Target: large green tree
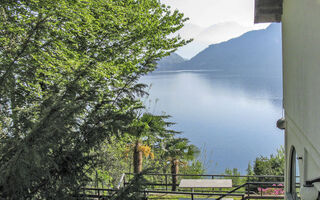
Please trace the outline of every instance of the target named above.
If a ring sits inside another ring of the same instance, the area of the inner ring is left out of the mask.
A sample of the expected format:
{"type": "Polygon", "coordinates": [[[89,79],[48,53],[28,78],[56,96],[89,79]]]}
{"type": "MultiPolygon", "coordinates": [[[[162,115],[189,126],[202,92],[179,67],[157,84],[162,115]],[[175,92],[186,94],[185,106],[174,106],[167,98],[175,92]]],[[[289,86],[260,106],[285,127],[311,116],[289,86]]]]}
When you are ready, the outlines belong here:
{"type": "Polygon", "coordinates": [[[140,77],[155,69],[155,60],[167,55],[188,42],[176,37],[172,37],[173,33],[180,29],[186,19],[178,11],[172,12],[157,0],[2,0],[0,4],[0,169],[0,196],[7,199],[68,199],[78,191],[88,181],[87,172],[95,167],[93,149],[99,149],[102,142],[112,135],[120,136],[135,117],[135,110],[142,105],[137,97],[144,94],[144,85],[136,83],[140,77]]]}

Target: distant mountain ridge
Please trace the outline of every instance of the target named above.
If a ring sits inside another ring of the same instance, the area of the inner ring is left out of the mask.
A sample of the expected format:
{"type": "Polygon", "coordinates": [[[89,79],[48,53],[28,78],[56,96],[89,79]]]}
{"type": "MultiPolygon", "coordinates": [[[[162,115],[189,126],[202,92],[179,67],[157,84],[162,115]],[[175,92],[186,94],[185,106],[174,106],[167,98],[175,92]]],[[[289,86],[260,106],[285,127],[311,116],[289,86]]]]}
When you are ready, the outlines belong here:
{"type": "Polygon", "coordinates": [[[169,70],[176,67],[177,66],[185,62],[186,60],[180,56],[176,53],[173,53],[169,56],[165,57],[159,61],[158,60],[157,70],[169,70]]]}
{"type": "Polygon", "coordinates": [[[281,25],[279,24],[271,24],[267,29],[248,32],[237,38],[217,44],[211,45],[191,59],[181,63],[177,63],[164,68],[167,70],[206,70],[211,69],[227,72],[251,75],[258,75],[281,76],[282,64],[281,25]]]}
{"type": "Polygon", "coordinates": [[[182,55],[186,58],[190,59],[208,47],[212,44],[216,44],[230,40],[231,38],[235,38],[240,36],[247,32],[253,30],[264,29],[269,25],[263,24],[259,24],[248,26],[242,25],[232,21],[228,21],[219,23],[206,27],[204,27],[189,23],[185,24],[183,28],[177,32],[182,38],[187,39],[193,38],[194,40],[190,43],[178,49],[176,53],[182,55]]]}

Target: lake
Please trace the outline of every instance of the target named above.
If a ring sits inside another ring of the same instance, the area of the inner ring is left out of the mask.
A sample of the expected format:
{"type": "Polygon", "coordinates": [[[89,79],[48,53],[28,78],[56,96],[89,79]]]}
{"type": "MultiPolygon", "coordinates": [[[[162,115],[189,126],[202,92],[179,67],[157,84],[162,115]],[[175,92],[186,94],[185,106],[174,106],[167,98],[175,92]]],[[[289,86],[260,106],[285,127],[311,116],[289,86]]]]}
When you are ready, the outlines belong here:
{"type": "Polygon", "coordinates": [[[219,174],[224,172],[225,168],[238,168],[242,174],[245,174],[249,162],[254,161],[256,157],[261,155],[266,156],[276,152],[277,148],[284,144],[284,132],[276,128],[276,121],[282,117],[282,83],[281,76],[267,77],[259,76],[254,74],[250,75],[230,74],[219,71],[201,70],[181,71],[161,71],[155,72],[142,78],[141,82],[151,85],[149,99],[157,102],[150,105],[150,111],[153,113],[158,113],[164,112],[172,116],[172,121],[176,122],[175,129],[183,132],[182,136],[188,138],[190,142],[202,149],[202,154],[199,159],[203,160],[209,174],[215,173],[219,174]]]}

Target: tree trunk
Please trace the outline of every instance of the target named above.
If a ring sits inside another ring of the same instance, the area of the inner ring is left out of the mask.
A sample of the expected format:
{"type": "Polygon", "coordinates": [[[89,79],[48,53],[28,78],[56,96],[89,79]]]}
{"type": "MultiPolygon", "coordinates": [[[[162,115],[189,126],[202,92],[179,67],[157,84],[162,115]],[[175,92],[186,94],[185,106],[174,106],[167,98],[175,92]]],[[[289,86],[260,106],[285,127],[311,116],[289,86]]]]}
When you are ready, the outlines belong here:
{"type": "Polygon", "coordinates": [[[139,149],[139,148],[141,145],[140,141],[136,141],[135,148],[134,146],[133,161],[134,173],[140,173],[142,170],[142,162],[143,156],[142,158],[142,153],[139,149]]]}
{"type": "Polygon", "coordinates": [[[176,186],[178,183],[178,177],[179,176],[175,175],[179,173],[179,161],[176,159],[175,159],[171,161],[172,166],[171,164],[172,181],[172,191],[176,191],[176,186]]]}

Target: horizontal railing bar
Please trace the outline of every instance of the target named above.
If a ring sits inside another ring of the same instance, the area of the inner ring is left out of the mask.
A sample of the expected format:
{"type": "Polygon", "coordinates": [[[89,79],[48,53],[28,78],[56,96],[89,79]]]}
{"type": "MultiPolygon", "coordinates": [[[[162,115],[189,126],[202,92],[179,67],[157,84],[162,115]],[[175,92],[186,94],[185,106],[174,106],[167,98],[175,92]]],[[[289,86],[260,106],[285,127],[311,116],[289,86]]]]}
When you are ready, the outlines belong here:
{"type": "Polygon", "coordinates": [[[284,195],[274,196],[270,196],[266,195],[266,196],[255,195],[251,195],[249,196],[245,196],[244,199],[284,199],[284,195]]]}
{"type": "MultiPolygon", "coordinates": [[[[191,194],[199,196],[203,195],[204,196],[209,196],[224,195],[221,193],[205,193],[189,192],[181,192],[165,191],[145,191],[146,194],[147,193],[160,193],[164,194],[162,193],[173,194],[184,194],[191,195],[191,194]]],[[[236,196],[234,197],[240,196],[244,196],[241,194],[233,194],[229,196],[236,196]]],[[[144,192],[142,192],[140,193],[144,193],[144,192]]]]}
{"type": "MultiPolygon", "coordinates": [[[[244,199],[284,199],[284,196],[283,195],[275,196],[265,195],[267,196],[253,195],[249,196],[239,195],[229,195],[227,196],[234,197],[244,197],[244,199]]],[[[82,197],[99,198],[108,198],[111,196],[105,195],[80,195],[77,197],[82,197]]],[[[204,196],[216,196],[211,194],[212,195],[202,195],[204,196]]],[[[194,193],[192,194],[196,196],[202,196],[200,195],[198,195],[194,193]]],[[[186,195],[192,195],[190,194],[192,193],[188,194],[186,195]]],[[[154,194],[158,193],[160,192],[157,192],[154,194]]],[[[148,193],[147,191],[146,193],[148,193]]],[[[219,195],[218,193],[217,195],[219,195]]]]}
{"type": "MultiPolygon", "coordinates": [[[[224,175],[212,174],[214,175],[206,174],[200,174],[202,175],[196,174],[195,175],[189,174],[166,174],[162,173],[156,174],[158,173],[147,173],[142,175],[149,176],[149,175],[156,176],[173,176],[171,175],[178,176],[189,176],[208,177],[213,177],[211,176],[218,177],[236,177],[259,178],[284,178],[284,176],[270,175],[255,175],[257,176],[251,175],[224,175]]],[[[126,175],[135,175],[135,173],[126,173],[126,175]]]]}
{"type": "MultiPolygon", "coordinates": [[[[249,183],[253,185],[271,185],[270,188],[271,187],[280,188],[284,186],[277,186],[279,185],[273,186],[272,185],[275,184],[280,184],[284,185],[284,182],[246,182],[249,183]]],[[[172,186],[173,184],[171,183],[166,184],[164,183],[147,183],[149,184],[145,184],[145,186],[172,186]]],[[[233,185],[232,187],[234,188],[242,185],[233,185]]],[[[301,184],[296,184],[296,187],[299,187],[300,185],[301,184]]],[[[127,186],[130,183],[126,183],[127,186]]],[[[175,184],[177,186],[179,186],[179,184],[175,184]]],[[[200,186],[199,188],[201,188],[200,186]]]]}
{"type": "Polygon", "coordinates": [[[112,189],[98,188],[83,188],[80,190],[87,190],[92,191],[90,190],[95,191],[99,191],[97,190],[102,191],[108,191],[115,192],[120,191],[116,189],[112,189]]]}
{"type": "Polygon", "coordinates": [[[279,184],[284,184],[284,182],[247,182],[247,184],[258,185],[264,185],[279,184]]]}
{"type": "Polygon", "coordinates": [[[222,199],[224,197],[228,196],[228,195],[233,193],[238,190],[246,186],[248,184],[246,183],[244,184],[239,186],[230,191],[226,194],[223,195],[216,199],[218,200],[222,199]]]}
{"type": "MultiPolygon", "coordinates": [[[[191,192],[187,192],[171,191],[157,191],[147,190],[145,191],[139,191],[139,193],[154,193],[165,194],[163,193],[170,194],[180,194],[193,195],[202,196],[200,195],[206,196],[210,196],[223,195],[225,194],[219,193],[203,193],[191,192]]],[[[95,190],[105,191],[116,192],[121,190],[111,189],[105,189],[89,188],[84,188],[81,190],[90,190],[97,191],[95,190]]],[[[236,196],[234,197],[240,196],[244,196],[241,194],[233,194],[228,196],[236,196]]]]}

